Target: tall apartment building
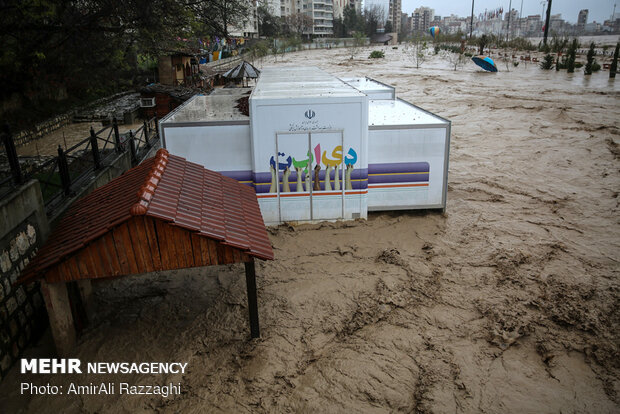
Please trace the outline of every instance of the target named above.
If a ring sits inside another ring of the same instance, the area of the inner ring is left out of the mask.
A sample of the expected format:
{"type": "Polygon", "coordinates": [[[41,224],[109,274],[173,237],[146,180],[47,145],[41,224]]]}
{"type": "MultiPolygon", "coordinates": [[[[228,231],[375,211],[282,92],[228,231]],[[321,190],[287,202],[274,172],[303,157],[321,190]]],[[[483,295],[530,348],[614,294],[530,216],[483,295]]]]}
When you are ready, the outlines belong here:
{"type": "Polygon", "coordinates": [[[431,27],[434,16],[434,9],[426,7],[420,7],[415,9],[412,15],[412,30],[415,32],[422,32],[426,30],[431,27]]]}
{"type": "MultiPolygon", "coordinates": [[[[245,21],[235,24],[231,24],[229,28],[229,35],[232,37],[248,37],[253,38],[258,36],[257,3],[253,1],[249,1],[248,15],[245,21]]],[[[273,7],[272,13],[277,10],[273,7]]],[[[277,0],[269,0],[272,2],[277,0]]]]}
{"type": "MultiPolygon", "coordinates": [[[[312,22],[309,29],[304,31],[304,35],[331,36],[333,33],[334,6],[334,0],[279,0],[279,6],[277,16],[281,17],[285,17],[293,15],[306,16],[312,22]]],[[[273,1],[271,0],[269,4],[273,1]]]]}
{"type": "Polygon", "coordinates": [[[402,4],[402,0],[389,0],[389,9],[388,20],[390,20],[392,24],[393,32],[399,32],[401,27],[402,4]]]}
{"type": "Polygon", "coordinates": [[[581,9],[578,15],[577,26],[578,30],[584,30],[587,23],[587,21],[589,10],[587,9],[581,9]]]}
{"type": "MultiPolygon", "coordinates": [[[[290,15],[294,13],[299,13],[301,12],[300,8],[299,1],[293,0],[280,0],[279,8],[277,8],[277,13],[271,12],[278,17],[282,17],[290,15]]],[[[267,5],[271,5],[270,1],[267,5]]]]}
{"type": "Polygon", "coordinates": [[[303,13],[311,17],[313,22],[311,34],[319,36],[329,36],[333,35],[334,4],[334,0],[301,0],[302,5],[301,9],[303,13]]]}
{"type": "Polygon", "coordinates": [[[525,31],[531,33],[540,32],[542,28],[543,23],[540,15],[529,15],[526,20],[525,31]]]}

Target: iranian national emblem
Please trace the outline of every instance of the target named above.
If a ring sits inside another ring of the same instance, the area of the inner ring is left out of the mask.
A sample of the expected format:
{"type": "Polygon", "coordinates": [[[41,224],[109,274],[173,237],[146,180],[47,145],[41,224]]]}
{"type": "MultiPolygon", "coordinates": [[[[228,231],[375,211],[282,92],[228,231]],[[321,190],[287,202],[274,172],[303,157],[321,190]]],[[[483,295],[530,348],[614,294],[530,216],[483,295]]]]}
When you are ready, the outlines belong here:
{"type": "Polygon", "coordinates": [[[305,116],[307,119],[311,119],[315,117],[315,112],[312,110],[310,109],[305,112],[305,116]]]}

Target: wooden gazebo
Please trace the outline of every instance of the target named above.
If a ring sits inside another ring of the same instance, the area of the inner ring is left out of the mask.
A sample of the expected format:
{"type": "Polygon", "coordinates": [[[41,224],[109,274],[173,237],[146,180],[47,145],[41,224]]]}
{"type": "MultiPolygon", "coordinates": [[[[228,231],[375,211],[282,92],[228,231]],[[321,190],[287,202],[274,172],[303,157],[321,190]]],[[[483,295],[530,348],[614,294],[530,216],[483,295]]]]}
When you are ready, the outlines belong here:
{"type": "Polygon", "coordinates": [[[52,331],[59,355],[69,355],[74,347],[76,339],[74,324],[84,318],[79,309],[88,310],[91,292],[90,280],[165,270],[245,262],[251,336],[258,337],[259,332],[254,259],[272,260],[273,252],[253,189],[236,181],[160,149],[155,157],[151,158],[73,204],[39,252],[24,270],[16,283],[24,283],[40,279],[52,331]]]}

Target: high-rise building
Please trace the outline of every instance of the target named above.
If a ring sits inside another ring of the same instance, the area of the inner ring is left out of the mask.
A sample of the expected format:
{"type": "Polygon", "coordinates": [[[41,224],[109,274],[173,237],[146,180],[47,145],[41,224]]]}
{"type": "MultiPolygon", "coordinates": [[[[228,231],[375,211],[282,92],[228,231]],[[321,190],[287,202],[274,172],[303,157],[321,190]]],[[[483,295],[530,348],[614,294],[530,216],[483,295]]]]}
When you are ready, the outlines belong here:
{"type": "Polygon", "coordinates": [[[433,24],[431,24],[434,18],[434,9],[426,7],[420,7],[415,9],[412,15],[412,30],[415,32],[422,32],[427,30],[433,24]]]}
{"type": "Polygon", "coordinates": [[[578,15],[577,25],[578,29],[583,30],[585,29],[585,25],[587,24],[587,20],[589,11],[588,9],[581,9],[578,15]]]}
{"type": "Polygon", "coordinates": [[[323,36],[333,35],[333,0],[302,0],[302,6],[305,10],[306,13],[309,13],[313,21],[313,25],[312,34],[323,36]]]}
{"type": "Polygon", "coordinates": [[[402,4],[402,0],[389,0],[389,11],[388,20],[390,20],[392,24],[393,31],[396,32],[400,31],[401,24],[402,4]]]}

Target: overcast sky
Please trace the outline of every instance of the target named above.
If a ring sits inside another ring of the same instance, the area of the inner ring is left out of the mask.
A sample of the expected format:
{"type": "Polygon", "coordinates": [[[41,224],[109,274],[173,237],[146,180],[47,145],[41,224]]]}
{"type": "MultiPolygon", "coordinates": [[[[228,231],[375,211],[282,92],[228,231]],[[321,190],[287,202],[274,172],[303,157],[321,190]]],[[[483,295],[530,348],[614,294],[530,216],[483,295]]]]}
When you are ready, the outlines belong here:
{"type": "MultiPolygon", "coordinates": [[[[552,14],[561,14],[563,19],[572,23],[576,23],[578,14],[581,9],[589,9],[588,22],[596,21],[600,23],[610,18],[615,4],[617,4],[616,13],[620,13],[620,0],[552,0],[552,14]]],[[[463,17],[471,15],[471,1],[467,0],[402,0],[402,12],[410,15],[417,7],[424,6],[435,9],[435,14],[443,17],[453,14],[463,17]]],[[[509,5],[509,0],[474,0],[474,16],[484,13],[485,9],[492,10],[501,7],[507,12],[509,5]]],[[[512,8],[518,10],[521,8],[521,3],[523,3],[523,16],[538,14],[542,14],[542,7],[541,0],[512,0],[512,8]]]]}

